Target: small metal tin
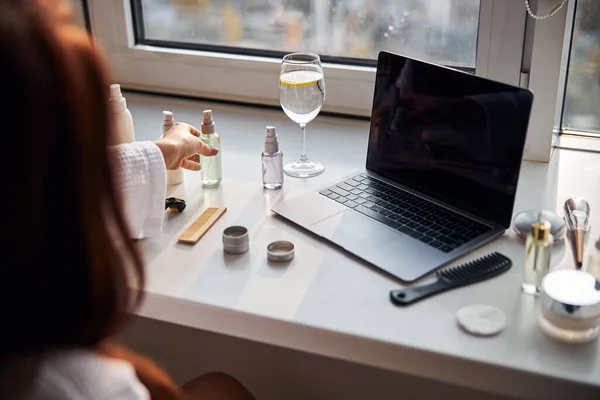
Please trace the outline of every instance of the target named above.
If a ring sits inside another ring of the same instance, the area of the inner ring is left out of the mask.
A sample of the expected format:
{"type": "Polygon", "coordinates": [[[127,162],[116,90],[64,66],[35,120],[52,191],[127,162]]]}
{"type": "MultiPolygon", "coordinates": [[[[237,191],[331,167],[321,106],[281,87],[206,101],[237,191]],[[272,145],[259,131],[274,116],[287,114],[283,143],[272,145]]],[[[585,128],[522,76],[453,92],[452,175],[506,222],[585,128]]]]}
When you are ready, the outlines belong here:
{"type": "Polygon", "coordinates": [[[230,226],[223,231],[222,237],[223,245],[223,249],[226,253],[235,254],[241,254],[247,252],[249,248],[249,240],[248,231],[246,227],[240,226],[230,226]]]}
{"type": "Polygon", "coordinates": [[[541,301],[538,321],[541,329],[550,336],[561,341],[571,343],[582,343],[596,339],[600,334],[600,285],[595,276],[585,271],[574,269],[559,269],[546,275],[542,282],[541,301]]]}
{"type": "Polygon", "coordinates": [[[294,244],[288,241],[277,241],[270,243],[267,247],[267,256],[270,261],[279,262],[286,262],[292,260],[294,257],[294,251],[295,247],[294,244]]]}
{"type": "Polygon", "coordinates": [[[531,231],[533,223],[539,220],[540,218],[549,222],[551,226],[550,232],[552,235],[555,242],[562,240],[565,236],[567,232],[567,227],[564,218],[559,217],[553,210],[536,210],[532,209],[521,212],[514,217],[513,224],[513,228],[517,235],[522,239],[526,239],[527,234],[531,231]]]}

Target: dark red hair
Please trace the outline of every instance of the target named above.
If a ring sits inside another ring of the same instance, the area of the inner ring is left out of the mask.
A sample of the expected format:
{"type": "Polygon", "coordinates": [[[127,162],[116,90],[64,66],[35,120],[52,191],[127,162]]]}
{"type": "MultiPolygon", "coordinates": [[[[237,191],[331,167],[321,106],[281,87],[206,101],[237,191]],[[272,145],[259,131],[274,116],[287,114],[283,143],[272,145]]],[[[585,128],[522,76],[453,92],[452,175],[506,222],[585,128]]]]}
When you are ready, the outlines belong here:
{"type": "Polygon", "coordinates": [[[108,344],[124,325],[127,316],[141,301],[141,291],[132,291],[130,287],[144,287],[144,274],[142,258],[131,238],[125,219],[120,195],[109,153],[114,134],[107,103],[110,80],[103,58],[86,32],[73,24],[65,1],[39,0],[2,0],[0,4],[0,89],[3,99],[0,109],[0,120],[4,127],[2,138],[4,154],[0,158],[2,177],[4,211],[0,214],[3,285],[0,295],[0,365],[9,369],[11,360],[18,356],[42,354],[48,350],[72,347],[93,348],[115,357],[129,359],[137,368],[141,379],[154,393],[155,397],[176,398],[179,393],[166,375],[140,357],[108,344]]]}

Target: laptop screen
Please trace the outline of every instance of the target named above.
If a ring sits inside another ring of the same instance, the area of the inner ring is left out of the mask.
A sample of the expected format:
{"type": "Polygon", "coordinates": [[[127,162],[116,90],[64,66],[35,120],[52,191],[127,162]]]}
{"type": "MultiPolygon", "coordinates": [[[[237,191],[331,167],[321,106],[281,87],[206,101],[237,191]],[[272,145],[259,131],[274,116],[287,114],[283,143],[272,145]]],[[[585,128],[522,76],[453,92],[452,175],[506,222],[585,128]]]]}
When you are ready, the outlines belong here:
{"type": "Polygon", "coordinates": [[[533,96],[528,90],[496,82],[453,69],[381,51],[378,61],[366,168],[403,185],[480,217],[496,222],[506,228],[510,227],[515,197],[533,96]]]}

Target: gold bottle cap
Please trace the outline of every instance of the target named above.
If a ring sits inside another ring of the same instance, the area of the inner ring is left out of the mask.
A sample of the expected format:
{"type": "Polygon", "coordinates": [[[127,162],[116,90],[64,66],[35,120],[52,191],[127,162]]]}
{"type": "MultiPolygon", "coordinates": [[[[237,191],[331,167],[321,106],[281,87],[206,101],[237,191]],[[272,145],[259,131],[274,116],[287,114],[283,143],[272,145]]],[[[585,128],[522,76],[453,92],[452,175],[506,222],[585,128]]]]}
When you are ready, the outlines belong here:
{"type": "Polygon", "coordinates": [[[548,240],[551,228],[550,223],[547,221],[537,221],[532,224],[532,236],[537,240],[544,241],[548,240]]]}

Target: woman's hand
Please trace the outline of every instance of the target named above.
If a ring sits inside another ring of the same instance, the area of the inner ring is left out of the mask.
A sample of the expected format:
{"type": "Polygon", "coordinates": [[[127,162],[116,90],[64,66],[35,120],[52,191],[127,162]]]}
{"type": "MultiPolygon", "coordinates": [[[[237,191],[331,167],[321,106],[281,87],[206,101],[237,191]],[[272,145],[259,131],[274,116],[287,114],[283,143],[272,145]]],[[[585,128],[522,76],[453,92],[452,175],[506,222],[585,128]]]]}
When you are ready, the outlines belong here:
{"type": "Polygon", "coordinates": [[[218,153],[218,149],[209,146],[203,143],[199,138],[201,132],[194,127],[185,123],[177,122],[173,127],[168,130],[162,138],[154,142],[158,146],[164,157],[166,168],[169,170],[175,170],[181,168],[196,171],[200,170],[200,155],[205,156],[214,156],[218,153]]]}

